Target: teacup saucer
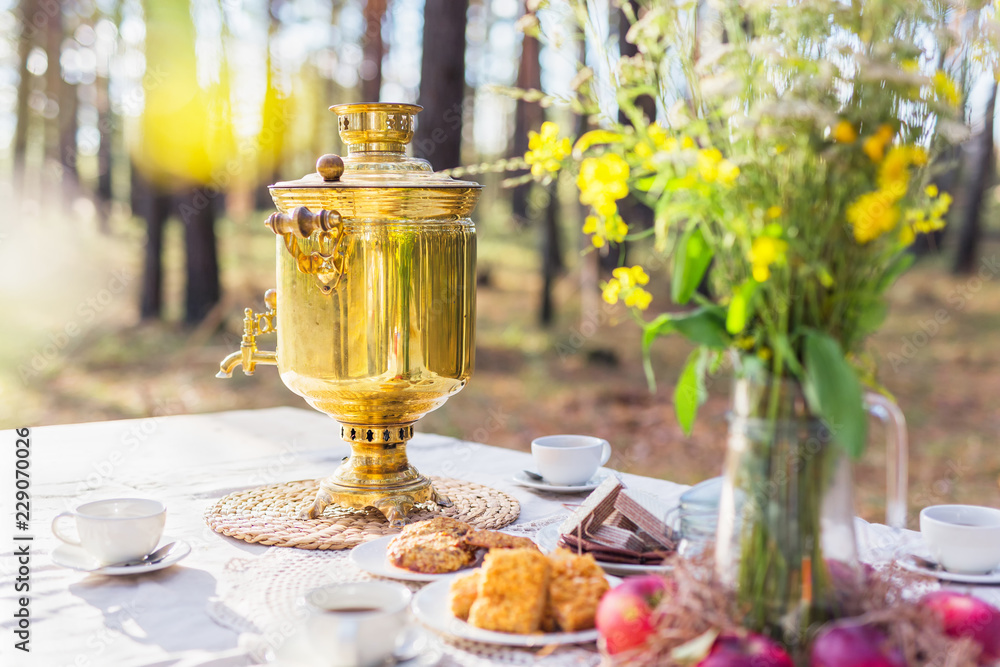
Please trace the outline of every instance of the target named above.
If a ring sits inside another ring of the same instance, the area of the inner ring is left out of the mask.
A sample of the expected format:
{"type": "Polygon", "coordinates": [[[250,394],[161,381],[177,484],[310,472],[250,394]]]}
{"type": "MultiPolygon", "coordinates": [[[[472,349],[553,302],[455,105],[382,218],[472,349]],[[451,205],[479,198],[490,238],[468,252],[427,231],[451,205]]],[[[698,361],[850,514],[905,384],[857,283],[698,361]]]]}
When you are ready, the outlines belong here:
{"type": "Polygon", "coordinates": [[[599,468],[596,474],[589,480],[583,484],[575,485],[554,485],[544,480],[537,480],[530,477],[523,471],[519,471],[513,475],[512,480],[516,483],[534,489],[555,493],[577,493],[593,491],[607,478],[611,471],[605,468],[599,468]]]}
{"type": "Polygon", "coordinates": [[[164,537],[162,543],[166,544],[172,541],[176,541],[175,545],[168,555],[157,563],[125,566],[107,566],[101,567],[97,560],[80,547],[62,543],[51,552],[51,558],[57,565],[71,569],[95,574],[110,575],[129,575],[146,573],[166,568],[178,562],[191,553],[191,546],[185,541],[164,537]]]}
{"type": "MultiPolygon", "coordinates": [[[[443,656],[443,651],[425,630],[415,625],[410,627],[405,645],[401,647],[395,656],[388,659],[381,667],[432,667],[438,664],[443,656]]],[[[302,632],[296,632],[286,638],[277,651],[270,651],[267,662],[270,667],[324,667],[329,663],[313,652],[302,632]]]]}
{"type": "MultiPolygon", "coordinates": [[[[935,563],[933,568],[923,564],[907,555],[897,559],[898,564],[904,569],[921,574],[932,576],[942,581],[983,585],[994,584],[1000,584],[1000,568],[984,574],[963,574],[950,572],[945,570],[935,563]]],[[[933,563],[932,559],[921,556],[922,560],[933,563]]]]}

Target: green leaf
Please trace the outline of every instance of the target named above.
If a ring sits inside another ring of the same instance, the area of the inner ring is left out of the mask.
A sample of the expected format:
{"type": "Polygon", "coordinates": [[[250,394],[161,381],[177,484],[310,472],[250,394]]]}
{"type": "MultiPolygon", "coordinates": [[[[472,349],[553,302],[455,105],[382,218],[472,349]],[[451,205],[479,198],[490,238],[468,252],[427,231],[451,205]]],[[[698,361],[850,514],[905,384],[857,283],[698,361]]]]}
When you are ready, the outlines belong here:
{"type": "Polygon", "coordinates": [[[691,226],[683,235],[678,246],[675,258],[671,289],[674,302],[680,304],[684,304],[688,302],[702,280],[713,256],[713,251],[706,241],[700,226],[691,226]]]}
{"type": "Polygon", "coordinates": [[[709,654],[713,646],[716,639],[720,633],[719,629],[712,628],[701,635],[671,650],[670,655],[671,660],[684,665],[693,665],[700,664],[709,654]]]}
{"type": "Polygon", "coordinates": [[[675,411],[679,422],[685,434],[689,435],[699,408],[706,398],[706,392],[704,380],[706,365],[706,354],[704,348],[697,348],[689,356],[687,362],[675,387],[674,396],[675,411]]]}
{"type": "Polygon", "coordinates": [[[727,332],[734,335],[740,333],[745,327],[748,320],[753,316],[753,299],[759,284],[754,280],[747,280],[734,292],[727,311],[726,326],[727,332]]]}
{"type": "Polygon", "coordinates": [[[892,286],[895,282],[915,261],[915,256],[912,252],[903,251],[895,258],[881,278],[875,291],[880,294],[885,292],[888,288],[892,286]]]}
{"type": "Polygon", "coordinates": [[[874,296],[861,305],[858,320],[858,334],[861,338],[877,330],[887,317],[888,311],[888,306],[881,297],[874,296]]]}
{"type": "Polygon", "coordinates": [[[795,377],[801,377],[802,373],[802,368],[798,361],[794,350],[786,334],[782,333],[775,334],[772,340],[774,348],[781,351],[784,363],[795,377]]]}
{"type": "Polygon", "coordinates": [[[661,314],[652,321],[643,326],[642,341],[643,365],[650,391],[655,391],[656,386],[650,353],[651,345],[656,338],[667,335],[675,330],[673,326],[672,319],[670,314],[661,314]]]}
{"type": "Polygon", "coordinates": [[[717,306],[705,306],[682,315],[676,315],[671,318],[671,325],[673,329],[695,344],[714,349],[726,349],[732,341],[726,331],[724,310],[717,306]]]}
{"type": "Polygon", "coordinates": [[[867,415],[863,401],[861,385],[853,368],[848,362],[838,342],[826,334],[810,329],[804,335],[804,378],[803,387],[807,402],[813,411],[824,419],[835,440],[855,459],[860,457],[865,448],[867,433],[867,415]]]}

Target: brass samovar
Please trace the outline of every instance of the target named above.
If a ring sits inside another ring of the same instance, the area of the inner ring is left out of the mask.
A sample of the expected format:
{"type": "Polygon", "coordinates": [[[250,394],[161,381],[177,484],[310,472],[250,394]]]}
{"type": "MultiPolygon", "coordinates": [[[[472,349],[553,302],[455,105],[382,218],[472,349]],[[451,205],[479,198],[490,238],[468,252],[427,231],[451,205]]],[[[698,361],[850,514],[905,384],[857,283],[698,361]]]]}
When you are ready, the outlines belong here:
{"type": "Polygon", "coordinates": [[[416,421],[462,389],[472,373],[474,360],[476,241],[474,225],[469,216],[479,197],[481,186],[434,173],[428,161],[405,156],[419,106],[404,104],[346,104],[330,107],[339,117],[339,133],[348,150],[347,156],[325,155],[317,161],[317,172],[295,181],[275,183],[269,189],[278,210],[265,223],[276,235],[276,289],[265,293],[266,313],[246,309],[241,347],[222,362],[218,377],[229,377],[238,364],[250,376],[259,364],[277,365],[283,383],[311,405],[341,423],[340,437],[352,446],[352,454],[320,487],[313,505],[304,514],[313,519],[330,503],[355,509],[378,508],[394,526],[402,526],[414,504],[434,501],[447,507],[451,503],[407,462],[406,447],[416,421]],[[257,350],[256,336],[277,331],[276,352],[257,350]]]}

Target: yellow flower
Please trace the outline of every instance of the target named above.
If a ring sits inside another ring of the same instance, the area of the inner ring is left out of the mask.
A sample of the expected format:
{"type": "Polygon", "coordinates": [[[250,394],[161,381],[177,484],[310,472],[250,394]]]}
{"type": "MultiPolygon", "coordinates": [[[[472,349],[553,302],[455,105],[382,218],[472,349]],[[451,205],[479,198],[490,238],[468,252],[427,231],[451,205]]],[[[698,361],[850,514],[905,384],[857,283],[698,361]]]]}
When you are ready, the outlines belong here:
{"type": "Polygon", "coordinates": [[[767,209],[766,214],[768,218],[773,219],[780,217],[783,211],[780,206],[772,206],[767,209]]]}
{"type": "Polygon", "coordinates": [[[594,216],[586,216],[582,230],[584,234],[591,234],[591,241],[594,247],[599,248],[604,247],[607,240],[618,242],[623,241],[628,233],[628,226],[620,216],[615,213],[609,218],[594,216]]]}
{"type": "Polygon", "coordinates": [[[626,306],[638,308],[640,310],[645,310],[651,303],[652,299],[652,295],[644,289],[636,287],[629,291],[628,295],[625,296],[624,301],[626,306]]]}
{"type": "Polygon", "coordinates": [[[626,306],[646,310],[652,301],[652,295],[640,286],[649,283],[649,277],[641,266],[637,265],[630,268],[626,267],[618,267],[612,272],[613,276],[604,286],[602,296],[607,303],[614,304],[618,302],[619,298],[623,299],[626,306]]]}
{"type": "Polygon", "coordinates": [[[938,187],[934,184],[929,184],[925,189],[925,193],[932,198],[937,197],[939,192],[938,187]]]}
{"type": "Polygon", "coordinates": [[[598,214],[606,218],[615,215],[617,211],[616,201],[625,197],[628,193],[629,164],[621,157],[613,152],[600,156],[583,159],[577,180],[581,203],[591,205],[598,214]]]}
{"type": "Polygon", "coordinates": [[[875,134],[865,139],[862,145],[862,149],[871,160],[877,163],[881,161],[883,157],[885,146],[891,141],[893,134],[892,128],[886,124],[882,124],[875,134]]]}
{"type": "Polygon", "coordinates": [[[699,174],[704,181],[711,183],[718,179],[718,165],[722,160],[722,154],[717,148],[709,148],[703,149],[698,152],[696,164],[699,174]]]}
{"type": "Polygon", "coordinates": [[[961,100],[959,90],[957,85],[947,73],[942,70],[938,70],[935,74],[933,78],[934,91],[939,100],[942,100],[952,107],[958,106],[961,100]]]}
{"type": "Polygon", "coordinates": [[[612,279],[606,283],[602,292],[602,297],[605,302],[613,305],[617,303],[618,301],[621,290],[621,284],[616,280],[612,279]]]}
{"type": "Polygon", "coordinates": [[[853,143],[858,137],[856,130],[850,122],[845,120],[840,120],[834,127],[831,133],[831,137],[835,142],[849,144],[853,143]]]}
{"type": "Polygon", "coordinates": [[[558,172],[564,159],[570,155],[572,147],[569,138],[559,139],[559,128],[557,124],[547,121],[542,124],[539,132],[529,132],[529,148],[524,157],[525,161],[531,166],[531,172],[534,177],[539,178],[549,174],[558,172]]]}
{"type": "Polygon", "coordinates": [[[890,193],[882,190],[878,190],[860,196],[848,208],[846,214],[848,221],[851,225],[855,239],[859,244],[865,244],[896,228],[900,213],[896,203],[897,199],[890,193]]]}
{"type": "Polygon", "coordinates": [[[909,183],[910,151],[908,147],[900,146],[894,146],[888,152],[879,167],[877,181],[879,188],[889,193],[897,200],[901,199],[906,193],[909,183]]]}
{"type": "Polygon", "coordinates": [[[620,281],[623,287],[630,287],[638,285],[646,285],[649,281],[649,276],[640,265],[636,265],[630,268],[624,267],[619,267],[613,270],[612,275],[620,281]]]}
{"type": "Polygon", "coordinates": [[[909,225],[903,225],[900,231],[900,241],[903,246],[908,246],[913,243],[916,237],[916,234],[913,228],[909,225]]]}
{"type": "Polygon", "coordinates": [[[716,147],[699,150],[696,160],[696,167],[701,178],[709,184],[718,181],[726,185],[731,185],[738,176],[740,172],[738,167],[729,161],[723,158],[722,154],[716,147]]]}
{"type": "Polygon", "coordinates": [[[788,245],[786,241],[767,236],[754,239],[748,256],[752,265],[752,272],[754,279],[758,282],[764,282],[770,278],[770,265],[783,262],[788,245]]]}
{"type": "Polygon", "coordinates": [[[719,181],[728,187],[733,184],[740,173],[740,168],[728,160],[723,159],[718,166],[718,171],[719,181]]]}

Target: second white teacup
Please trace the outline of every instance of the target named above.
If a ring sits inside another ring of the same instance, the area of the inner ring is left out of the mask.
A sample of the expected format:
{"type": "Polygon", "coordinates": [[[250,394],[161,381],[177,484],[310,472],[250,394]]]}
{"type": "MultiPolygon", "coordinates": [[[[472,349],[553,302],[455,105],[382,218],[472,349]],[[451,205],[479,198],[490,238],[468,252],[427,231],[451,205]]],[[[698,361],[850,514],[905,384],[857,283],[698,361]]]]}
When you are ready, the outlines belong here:
{"type": "Polygon", "coordinates": [[[120,498],[84,503],[74,510],[60,513],[52,520],[52,530],[56,537],[68,544],[80,547],[103,565],[107,565],[142,558],[154,550],[162,537],[166,510],[163,504],[154,500],[131,498],[120,498]],[[75,518],[78,540],[62,531],[60,521],[65,518],[75,518]]]}
{"type": "Polygon", "coordinates": [[[560,486],[572,486],[584,484],[594,476],[599,467],[607,463],[611,454],[611,448],[608,441],[594,436],[576,435],[553,435],[536,438],[531,444],[532,452],[538,473],[550,484],[560,486]]]}
{"type": "Polygon", "coordinates": [[[412,594],[404,585],[393,582],[370,581],[344,584],[336,584],[314,589],[305,595],[305,602],[310,614],[304,628],[307,643],[316,657],[322,657],[323,667],[364,667],[383,665],[393,657],[400,644],[408,625],[408,609],[412,594]]]}
{"type": "Polygon", "coordinates": [[[993,571],[1000,563],[1000,509],[969,505],[938,505],[925,508],[920,512],[920,531],[934,559],[947,571],[958,574],[984,574],[993,571]]]}

